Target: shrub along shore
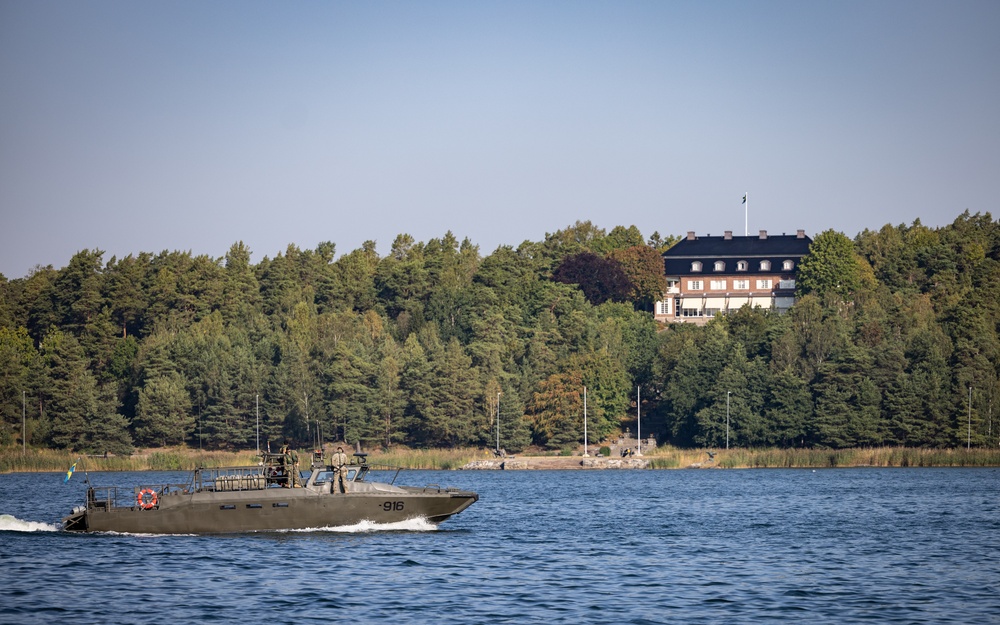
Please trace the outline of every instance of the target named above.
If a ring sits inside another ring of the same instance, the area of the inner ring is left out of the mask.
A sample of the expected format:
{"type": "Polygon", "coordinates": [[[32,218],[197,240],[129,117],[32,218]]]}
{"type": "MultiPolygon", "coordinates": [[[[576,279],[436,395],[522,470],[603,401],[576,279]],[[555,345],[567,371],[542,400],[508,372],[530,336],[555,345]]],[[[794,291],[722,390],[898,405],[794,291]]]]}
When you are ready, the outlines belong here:
{"type": "MultiPolygon", "coordinates": [[[[817,468],[872,467],[1000,467],[1000,449],[993,448],[953,449],[937,449],[886,447],[832,450],[812,449],[685,449],[662,447],[644,456],[652,469],[703,468],[817,468]]],[[[0,473],[66,471],[76,461],[78,471],[113,471],[192,470],[198,467],[222,467],[256,464],[257,458],[254,451],[232,452],[215,451],[206,452],[184,448],[151,449],[126,456],[86,456],[63,451],[43,449],[22,450],[14,447],[0,448],[0,473]]],[[[493,458],[492,450],[464,448],[429,450],[398,449],[370,452],[369,462],[414,469],[451,470],[460,468],[473,461],[493,458]]],[[[574,456],[553,452],[542,456],[561,456],[568,460],[574,456]]],[[[522,460],[531,456],[519,455],[522,460]]]]}

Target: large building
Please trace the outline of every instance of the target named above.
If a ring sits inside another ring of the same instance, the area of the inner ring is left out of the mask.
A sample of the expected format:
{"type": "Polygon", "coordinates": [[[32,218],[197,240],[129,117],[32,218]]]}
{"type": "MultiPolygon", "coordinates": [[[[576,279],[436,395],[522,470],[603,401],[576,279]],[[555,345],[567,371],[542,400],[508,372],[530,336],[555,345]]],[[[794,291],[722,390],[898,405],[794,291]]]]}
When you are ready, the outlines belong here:
{"type": "Polygon", "coordinates": [[[722,236],[697,237],[693,231],[663,254],[664,266],[668,288],[664,298],[655,304],[655,318],[661,321],[705,323],[714,316],[738,309],[746,304],[783,311],[793,306],[795,288],[799,262],[808,252],[811,240],[802,229],[794,235],[769,236],[763,229],[757,236],[733,236],[730,230],[722,236]]]}

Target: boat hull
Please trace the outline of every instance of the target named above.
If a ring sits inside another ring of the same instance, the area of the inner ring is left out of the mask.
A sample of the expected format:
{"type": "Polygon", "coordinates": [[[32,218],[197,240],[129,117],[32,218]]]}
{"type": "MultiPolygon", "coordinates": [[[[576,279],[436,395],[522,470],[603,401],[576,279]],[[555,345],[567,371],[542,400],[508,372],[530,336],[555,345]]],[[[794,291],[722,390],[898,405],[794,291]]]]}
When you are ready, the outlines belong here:
{"type": "Polygon", "coordinates": [[[150,510],[139,507],[90,507],[64,518],[64,527],[67,531],[169,534],[203,534],[290,530],[354,525],[364,521],[385,524],[421,518],[433,523],[439,523],[462,511],[479,499],[475,493],[464,491],[409,488],[400,488],[395,492],[368,492],[341,494],[317,493],[304,489],[274,488],[236,492],[200,492],[162,496],[150,510]]]}

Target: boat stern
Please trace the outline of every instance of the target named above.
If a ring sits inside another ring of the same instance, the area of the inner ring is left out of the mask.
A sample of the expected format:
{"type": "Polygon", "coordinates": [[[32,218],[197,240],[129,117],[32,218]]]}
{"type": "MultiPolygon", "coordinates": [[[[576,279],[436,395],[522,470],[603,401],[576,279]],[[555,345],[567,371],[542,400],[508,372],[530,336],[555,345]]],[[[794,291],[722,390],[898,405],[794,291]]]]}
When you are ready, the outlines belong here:
{"type": "Polygon", "coordinates": [[[86,508],[82,506],[74,509],[72,513],[62,519],[63,530],[73,532],[85,532],[88,528],[88,514],[86,508]]]}

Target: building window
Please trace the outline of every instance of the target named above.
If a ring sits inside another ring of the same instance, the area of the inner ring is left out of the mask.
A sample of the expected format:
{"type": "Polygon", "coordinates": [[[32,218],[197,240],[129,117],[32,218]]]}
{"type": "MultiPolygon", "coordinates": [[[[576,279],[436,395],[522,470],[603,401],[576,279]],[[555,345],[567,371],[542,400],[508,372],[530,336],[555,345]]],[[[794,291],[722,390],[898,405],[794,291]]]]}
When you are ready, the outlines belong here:
{"type": "Polygon", "coordinates": [[[694,261],[691,265],[691,271],[694,272],[701,272],[702,270],[702,263],[698,261],[694,261]]]}
{"type": "Polygon", "coordinates": [[[720,260],[719,261],[715,261],[714,266],[714,271],[718,272],[725,271],[725,262],[720,260]]]}
{"type": "Polygon", "coordinates": [[[743,279],[734,280],[734,284],[733,288],[736,290],[749,290],[749,280],[743,279]]]}
{"type": "Polygon", "coordinates": [[[656,303],[658,308],[657,314],[662,315],[668,315],[670,311],[669,301],[660,301],[656,303]]]}
{"type": "Polygon", "coordinates": [[[682,311],[682,317],[701,317],[702,313],[701,309],[697,309],[684,308],[682,311]]]}
{"type": "Polygon", "coordinates": [[[726,280],[711,280],[710,283],[710,290],[726,290],[726,280]]]}
{"type": "Polygon", "coordinates": [[[770,271],[771,267],[771,264],[769,260],[764,260],[760,261],[760,270],[763,271],[770,271]]]}
{"type": "Polygon", "coordinates": [[[772,281],[768,279],[758,279],[756,282],[756,288],[760,290],[768,290],[772,288],[772,281]]]}
{"type": "Polygon", "coordinates": [[[791,260],[787,260],[783,261],[783,270],[786,271],[791,271],[794,267],[794,262],[791,260]]]}
{"type": "Polygon", "coordinates": [[[716,308],[704,308],[704,316],[709,317],[714,317],[720,313],[720,309],[716,308]]]}
{"type": "Polygon", "coordinates": [[[703,290],[703,282],[700,280],[689,280],[688,283],[688,290],[694,291],[703,290]]]}
{"type": "Polygon", "coordinates": [[[748,264],[746,260],[741,260],[737,262],[737,271],[747,271],[748,267],[748,264]]]}

